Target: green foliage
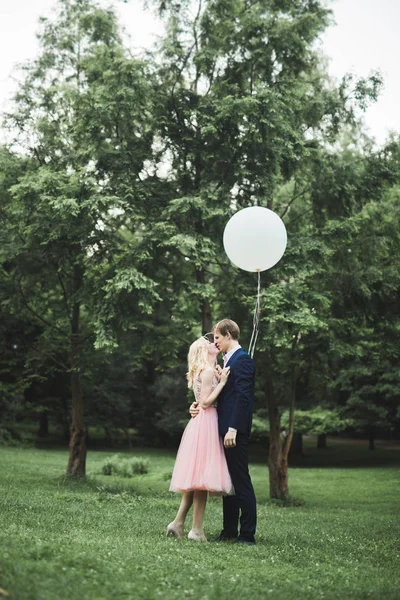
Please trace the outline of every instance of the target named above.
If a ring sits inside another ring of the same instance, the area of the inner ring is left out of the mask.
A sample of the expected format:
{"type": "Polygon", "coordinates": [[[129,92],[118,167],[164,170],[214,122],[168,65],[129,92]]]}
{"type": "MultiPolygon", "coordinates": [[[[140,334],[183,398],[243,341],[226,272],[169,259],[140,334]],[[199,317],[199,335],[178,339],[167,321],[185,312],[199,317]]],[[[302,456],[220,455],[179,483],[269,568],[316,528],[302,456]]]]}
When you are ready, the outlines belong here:
{"type": "Polygon", "coordinates": [[[238,209],[256,204],[271,208],[283,217],[288,231],[288,248],[280,264],[262,275],[262,318],[256,353],[258,417],[254,419],[253,438],[264,442],[268,432],[265,409],[268,399],[273,398],[283,414],[291,398],[295,397],[300,420],[323,403],[333,409],[331,416],[312,418],[307,427],[331,427],[339,413],[363,434],[375,427],[396,432],[399,426],[399,266],[392,258],[399,254],[400,143],[394,135],[379,149],[366,137],[356,115],[377,98],[382,81],[379,72],[363,79],[347,76],[337,85],[330,81],[316,43],[332,19],[324,1],[268,0],[250,4],[242,0],[206,0],[194,10],[191,2],[157,1],[167,32],[153,53],[136,58],[123,42],[114,10],[101,8],[94,0],[61,0],[55,19],[41,19],[39,56],[24,67],[22,82],[6,122],[17,143],[0,151],[0,420],[12,429],[17,419],[45,412],[66,433],[70,425],[71,375],[80,372],[87,424],[107,429],[134,427],[147,445],[176,443],[187,419],[186,356],[190,342],[223,316],[233,317],[241,326],[244,348],[250,340],[256,278],[231,266],[223,251],[222,234],[227,220],[238,209]]]}
{"type": "MultiPolygon", "coordinates": [[[[338,408],[330,409],[319,406],[315,406],[307,410],[303,409],[296,409],[294,416],[294,432],[308,435],[335,434],[348,429],[353,429],[359,421],[349,418],[344,418],[342,414],[344,410],[338,408]]],[[[252,441],[265,443],[269,436],[269,423],[264,410],[260,410],[254,415],[251,436],[252,441]]],[[[284,409],[281,415],[280,424],[282,431],[287,431],[289,428],[289,411],[284,409]]]]}
{"type": "Polygon", "coordinates": [[[14,427],[8,427],[3,424],[0,428],[0,447],[26,448],[33,447],[34,443],[33,435],[26,434],[22,434],[15,431],[14,427]]]}
{"type": "Polygon", "coordinates": [[[124,458],[117,454],[107,458],[104,461],[101,468],[103,475],[117,475],[123,477],[131,477],[138,474],[146,474],[149,472],[150,464],[150,460],[139,457],[124,458]]]}
{"type": "MultiPolygon", "coordinates": [[[[311,435],[331,434],[338,433],[350,427],[354,426],[354,421],[343,418],[339,409],[328,409],[320,406],[316,406],[309,410],[296,410],[294,420],[294,431],[299,433],[311,435]]],[[[281,426],[286,430],[289,425],[289,417],[288,410],[282,413],[281,422],[281,426]]]]}
{"type": "Polygon", "coordinates": [[[253,416],[251,435],[251,440],[256,443],[261,443],[265,444],[268,439],[269,435],[269,423],[264,411],[261,414],[256,412],[253,416]]]}
{"type": "MultiPolygon", "coordinates": [[[[68,408],[69,385],[66,381],[46,400],[41,389],[76,373],[85,377],[100,357],[95,358],[94,347],[110,350],[117,347],[121,331],[135,328],[143,314],[150,314],[160,298],[156,290],[158,285],[144,269],[149,257],[148,250],[136,240],[130,247],[123,232],[127,226],[139,232],[146,218],[141,195],[140,173],[151,149],[152,136],[148,122],[144,123],[151,95],[145,64],[129,56],[122,45],[113,11],[100,9],[94,1],[76,2],[59,2],[56,20],[42,19],[39,37],[41,45],[40,56],[25,68],[24,79],[6,122],[27,154],[25,160],[4,149],[0,172],[3,223],[0,256],[1,310],[10,319],[6,331],[11,347],[19,346],[13,320],[26,337],[29,323],[32,330],[30,346],[18,363],[18,382],[10,372],[12,355],[6,356],[7,386],[14,385],[19,402],[23,402],[22,393],[27,388],[37,407],[46,406],[53,415],[58,412],[57,403],[68,408]]],[[[11,392],[6,401],[9,408],[14,401],[11,392]]]]}
{"type": "Polygon", "coordinates": [[[111,476],[112,474],[117,472],[116,459],[115,455],[114,457],[110,457],[104,460],[102,467],[102,472],[104,475],[111,476]]]}
{"type": "Polygon", "coordinates": [[[148,459],[138,458],[140,457],[135,457],[129,460],[129,466],[133,474],[145,474],[149,472],[150,466],[150,462],[148,459]]]}
{"type": "MultiPolygon", "coordinates": [[[[88,326],[98,334],[97,346],[115,345],[114,333],[109,333],[121,317],[123,327],[132,322],[133,310],[128,319],[124,312],[128,303],[136,307],[135,318],[139,312],[151,312],[152,302],[158,299],[155,283],[137,268],[146,255],[136,246],[134,252],[128,253],[121,232],[121,226],[135,210],[132,195],[121,194],[120,186],[128,185],[120,176],[121,163],[117,156],[124,154],[125,135],[131,135],[136,140],[135,130],[118,130],[118,119],[128,119],[140,129],[146,94],[132,96],[132,89],[147,85],[142,66],[138,61],[124,59],[122,47],[115,30],[113,40],[109,39],[109,30],[98,29],[99,23],[93,17],[93,5],[88,1],[84,6],[70,3],[62,7],[53,33],[53,24],[44,22],[42,37],[43,52],[28,72],[23,89],[16,99],[15,112],[9,116],[10,123],[18,125],[24,137],[27,131],[38,138],[30,170],[10,189],[14,200],[6,214],[14,234],[9,240],[9,260],[14,259],[13,279],[19,278],[20,291],[31,296],[32,283],[26,272],[26,255],[43,268],[34,270],[34,283],[39,280],[42,292],[50,293],[52,304],[42,293],[41,302],[53,314],[53,328],[63,329],[74,301],[88,308],[88,326]],[[104,73],[122,71],[129,68],[130,72],[125,82],[106,77],[104,73]],[[48,85],[47,75],[49,68],[58,71],[58,81],[48,85]],[[100,91],[102,103],[108,106],[107,118],[97,106],[100,91]],[[54,65],[49,53],[58,51],[57,60],[54,65]],[[75,35],[81,48],[69,41],[75,35]],[[37,111],[44,111],[45,115],[33,119],[37,111]],[[123,93],[128,87],[130,91],[127,99],[123,93]]],[[[133,187],[143,166],[148,146],[141,142],[135,144],[136,154],[132,162],[130,156],[129,185],[133,187]]],[[[103,20],[113,20],[113,13],[103,12],[103,20]]],[[[39,314],[43,319],[47,313],[42,309],[39,314]]]]}

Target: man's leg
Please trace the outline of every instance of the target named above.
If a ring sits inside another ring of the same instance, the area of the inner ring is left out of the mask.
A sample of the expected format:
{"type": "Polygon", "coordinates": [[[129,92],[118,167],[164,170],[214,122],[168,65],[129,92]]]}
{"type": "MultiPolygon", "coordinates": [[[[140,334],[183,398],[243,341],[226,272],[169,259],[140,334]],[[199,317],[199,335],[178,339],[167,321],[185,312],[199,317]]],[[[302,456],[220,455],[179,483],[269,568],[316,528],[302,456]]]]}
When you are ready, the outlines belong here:
{"type": "MultiPolygon", "coordinates": [[[[240,521],[240,532],[239,539],[252,542],[254,541],[256,526],[256,500],[248,468],[248,438],[238,433],[235,448],[224,449],[227,460],[230,473],[235,489],[237,505],[241,512],[240,521]]],[[[224,531],[225,529],[225,502],[224,504],[224,531]]],[[[231,514],[233,519],[233,511],[231,514]]]]}
{"type": "Polygon", "coordinates": [[[238,499],[236,495],[232,496],[225,496],[223,499],[223,531],[221,532],[221,536],[234,539],[237,538],[238,532],[239,510],[239,504],[238,499]]]}

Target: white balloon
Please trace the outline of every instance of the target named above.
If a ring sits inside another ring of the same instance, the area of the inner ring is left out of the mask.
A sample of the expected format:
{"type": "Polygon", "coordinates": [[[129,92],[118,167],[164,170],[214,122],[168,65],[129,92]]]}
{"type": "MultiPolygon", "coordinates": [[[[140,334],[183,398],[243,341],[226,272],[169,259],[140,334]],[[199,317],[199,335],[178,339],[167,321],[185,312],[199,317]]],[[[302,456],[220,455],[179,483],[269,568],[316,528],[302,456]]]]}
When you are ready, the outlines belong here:
{"type": "Polygon", "coordinates": [[[244,270],[253,272],[258,271],[263,271],[272,267],[279,261],[285,252],[287,241],[287,235],[284,223],[276,213],[266,208],[255,206],[240,210],[231,217],[224,230],[223,241],[225,251],[232,263],[244,270]]]}

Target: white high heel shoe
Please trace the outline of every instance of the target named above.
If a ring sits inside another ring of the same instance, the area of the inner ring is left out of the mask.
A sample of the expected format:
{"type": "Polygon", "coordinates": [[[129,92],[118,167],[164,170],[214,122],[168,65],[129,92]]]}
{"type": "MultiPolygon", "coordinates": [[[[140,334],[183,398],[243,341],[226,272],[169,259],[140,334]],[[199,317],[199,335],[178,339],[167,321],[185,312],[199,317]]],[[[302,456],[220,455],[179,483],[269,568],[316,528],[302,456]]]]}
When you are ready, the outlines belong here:
{"type": "Polygon", "coordinates": [[[191,529],[188,534],[188,539],[190,540],[203,542],[207,542],[207,539],[205,535],[201,535],[194,533],[191,529]]]}
{"type": "Polygon", "coordinates": [[[166,535],[169,536],[178,538],[182,538],[184,536],[184,532],[183,528],[182,528],[177,527],[175,523],[173,522],[172,522],[167,526],[167,530],[166,535]]]}

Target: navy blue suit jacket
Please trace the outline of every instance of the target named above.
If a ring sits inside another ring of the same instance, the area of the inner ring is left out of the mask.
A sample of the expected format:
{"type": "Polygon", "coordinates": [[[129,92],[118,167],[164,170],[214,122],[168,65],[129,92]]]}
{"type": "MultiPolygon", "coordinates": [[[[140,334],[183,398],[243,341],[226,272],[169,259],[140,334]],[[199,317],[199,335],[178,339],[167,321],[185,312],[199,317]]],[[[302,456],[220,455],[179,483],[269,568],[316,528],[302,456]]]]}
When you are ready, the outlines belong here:
{"type": "Polygon", "coordinates": [[[255,375],[255,368],[253,359],[240,347],[231,357],[226,366],[230,366],[230,374],[223,390],[218,398],[217,404],[219,433],[223,437],[227,432],[229,427],[233,427],[239,432],[246,435],[250,435],[251,430],[254,399],[255,375]]]}

